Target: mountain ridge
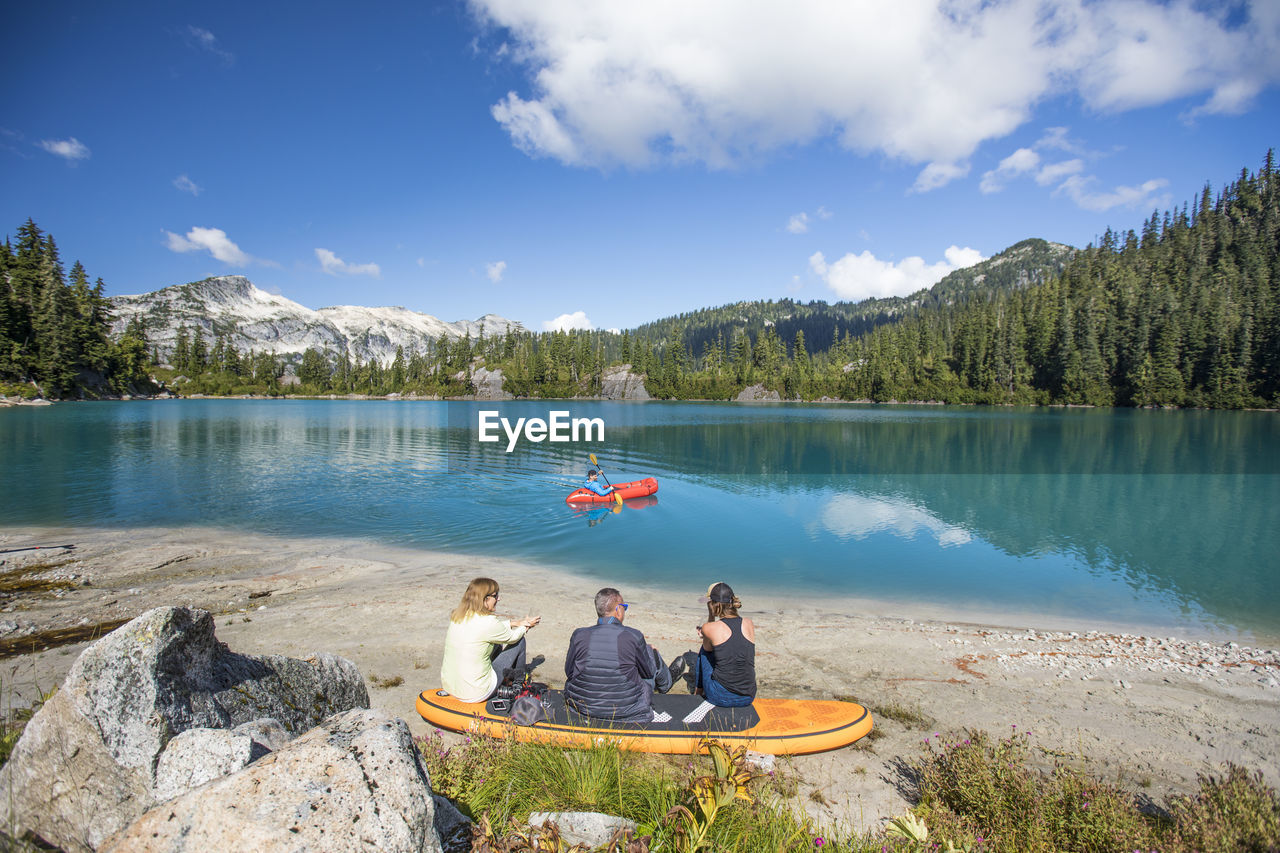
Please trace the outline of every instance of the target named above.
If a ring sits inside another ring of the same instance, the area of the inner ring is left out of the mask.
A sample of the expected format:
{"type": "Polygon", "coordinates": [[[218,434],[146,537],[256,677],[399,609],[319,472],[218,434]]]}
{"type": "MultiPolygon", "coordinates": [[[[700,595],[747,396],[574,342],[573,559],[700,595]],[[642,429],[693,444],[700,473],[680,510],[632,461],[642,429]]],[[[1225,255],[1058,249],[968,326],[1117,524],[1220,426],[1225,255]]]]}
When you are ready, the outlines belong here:
{"type": "Polygon", "coordinates": [[[335,305],[313,310],[283,296],[262,290],[242,275],[212,277],[143,294],[118,296],[108,300],[112,314],[112,334],[119,336],[136,317],[143,322],[150,343],[164,356],[173,354],[180,327],[185,326],[191,335],[199,328],[208,344],[221,335],[240,352],[266,350],[289,361],[299,360],[308,348],[339,354],[345,353],[354,361],[390,364],[401,346],[408,352],[442,338],[487,337],[526,330],[520,323],[489,312],[476,320],[444,321],[432,315],[396,306],[335,305]]]}
{"type": "Polygon", "coordinates": [[[1073,247],[1039,238],[1026,238],[973,265],[953,271],[935,284],[904,296],[865,299],[860,302],[812,300],[806,303],[789,298],[773,300],[745,300],[668,316],[630,329],[632,336],[664,346],[677,328],[685,346],[695,355],[720,337],[727,346],[734,335],[744,331],[754,338],[766,327],[772,327],[782,340],[791,343],[797,330],[806,329],[806,347],[812,354],[829,346],[834,335],[845,333],[856,337],[930,307],[992,297],[1000,293],[1025,289],[1061,272],[1078,250],[1073,247]]]}

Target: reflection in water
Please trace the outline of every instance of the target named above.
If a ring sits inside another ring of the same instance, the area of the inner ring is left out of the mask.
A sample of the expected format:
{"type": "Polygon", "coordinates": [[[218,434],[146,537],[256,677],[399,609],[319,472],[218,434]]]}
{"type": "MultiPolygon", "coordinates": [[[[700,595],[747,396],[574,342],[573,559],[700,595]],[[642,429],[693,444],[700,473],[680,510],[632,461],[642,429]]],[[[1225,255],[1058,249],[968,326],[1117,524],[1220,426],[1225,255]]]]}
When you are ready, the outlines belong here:
{"type": "Polygon", "coordinates": [[[1199,627],[1238,626],[1280,632],[1280,588],[1270,576],[1280,544],[1274,509],[1280,502],[1280,420],[1270,413],[1041,410],[999,408],[605,403],[593,401],[487,403],[507,417],[545,417],[550,407],[605,420],[607,444],[521,443],[514,453],[474,440],[475,403],[328,401],[183,401],[68,405],[0,411],[0,519],[7,523],[127,526],[199,524],[280,534],[369,537],[401,545],[521,558],[597,573],[599,547],[628,558],[609,564],[610,580],[697,587],[691,571],[734,574],[747,589],[826,590],[948,604],[974,602],[1018,610],[1199,627]],[[579,484],[591,452],[607,458],[609,475],[621,480],[658,476],[663,496],[579,514],[562,499],[579,484]]]}
{"type": "Polygon", "coordinates": [[[621,504],[616,503],[590,504],[586,505],[580,504],[569,505],[575,517],[586,518],[589,527],[594,527],[612,515],[617,515],[622,513],[624,509],[638,510],[656,506],[659,498],[655,495],[647,495],[624,500],[621,504]]]}
{"type": "Polygon", "coordinates": [[[828,501],[820,517],[821,524],[828,531],[841,538],[864,539],[875,533],[886,532],[904,539],[914,539],[919,531],[929,534],[943,547],[961,545],[971,542],[972,536],[964,529],[941,521],[927,511],[901,500],[885,499],[853,494],[835,496],[828,501]]]}

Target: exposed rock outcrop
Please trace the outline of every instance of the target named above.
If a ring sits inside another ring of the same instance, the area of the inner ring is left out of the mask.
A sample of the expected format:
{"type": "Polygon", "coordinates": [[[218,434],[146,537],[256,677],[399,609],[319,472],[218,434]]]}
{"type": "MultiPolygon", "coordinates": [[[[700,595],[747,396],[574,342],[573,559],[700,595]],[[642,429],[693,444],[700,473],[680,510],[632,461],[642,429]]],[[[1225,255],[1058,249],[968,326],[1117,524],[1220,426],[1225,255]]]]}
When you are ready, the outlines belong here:
{"type": "Polygon", "coordinates": [[[622,364],[605,369],[601,377],[601,387],[599,396],[604,399],[615,400],[650,400],[651,398],[645,387],[645,376],[632,373],[630,364],[622,364]]]}
{"type": "Polygon", "coordinates": [[[735,399],[736,402],[781,402],[781,395],[776,391],[766,389],[764,385],[757,384],[746,387],[739,393],[735,399]]]}
{"type": "Polygon", "coordinates": [[[503,383],[504,379],[501,369],[490,370],[481,366],[472,373],[471,381],[475,388],[475,400],[509,400],[514,398],[512,394],[503,390],[503,383]]]}
{"type": "Polygon", "coordinates": [[[338,715],[243,770],[154,808],[105,844],[104,851],[134,853],[227,850],[280,851],[317,850],[377,850],[386,853],[437,853],[442,850],[433,824],[434,802],[421,756],[413,744],[407,724],[380,711],[353,710],[338,715]]]}
{"type": "MultiPolygon", "coordinates": [[[[236,654],[215,639],[213,618],[208,612],[187,608],[158,608],[145,613],[87,648],[73,665],[62,686],[29,723],[0,775],[0,798],[10,810],[11,825],[20,832],[27,829],[69,851],[93,850],[157,802],[156,779],[163,752],[183,732],[203,728],[228,729],[272,717],[291,736],[307,731],[335,712],[368,707],[368,694],[361,675],[352,662],[325,653],[302,660],[273,655],[255,656],[236,654]]],[[[241,731],[250,744],[227,738],[225,755],[212,761],[233,767],[245,750],[271,740],[262,722],[241,731]]]]}

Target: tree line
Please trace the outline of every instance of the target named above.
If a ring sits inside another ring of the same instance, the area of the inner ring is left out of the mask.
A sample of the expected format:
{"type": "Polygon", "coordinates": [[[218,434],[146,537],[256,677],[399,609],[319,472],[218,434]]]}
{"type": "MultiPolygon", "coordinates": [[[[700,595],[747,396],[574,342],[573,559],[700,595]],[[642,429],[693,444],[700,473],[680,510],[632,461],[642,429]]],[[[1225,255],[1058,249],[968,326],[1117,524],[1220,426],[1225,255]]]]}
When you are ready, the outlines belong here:
{"type": "Polygon", "coordinates": [[[36,388],[53,397],[98,396],[144,392],[151,388],[148,372],[150,363],[142,330],[134,323],[115,341],[109,337],[111,319],[101,277],[90,284],[88,273],[77,259],[67,276],[54,237],[43,233],[30,218],[17,229],[16,244],[7,238],[0,245],[0,387],[25,395],[36,388]]]}
{"type": "Polygon", "coordinates": [[[731,399],[747,386],[761,385],[787,399],[1242,408],[1280,406],[1280,194],[1272,151],[1258,173],[1245,170],[1216,196],[1207,185],[1194,205],[1151,215],[1138,230],[1106,231],[1097,243],[1077,252],[1039,240],[1025,241],[978,267],[953,273],[931,289],[906,297],[857,303],[743,302],[657,321],[622,333],[582,330],[425,340],[419,348],[399,349],[390,363],[353,360],[348,353],[310,349],[290,362],[270,352],[238,352],[224,334],[209,342],[201,328],[181,328],[172,353],[148,347],[145,328],[134,322],[118,341],[109,340],[101,279],[92,287],[78,262],[65,282],[53,241],[29,221],[19,231],[18,246],[0,245],[0,379],[40,382],[58,394],[81,388],[85,375],[101,374],[116,391],[135,386],[151,371],[164,379],[182,375],[186,393],[407,394],[453,396],[471,393],[476,368],[502,369],[505,389],[521,398],[597,395],[606,368],[623,362],[643,376],[649,395],[663,399],[731,399]]]}

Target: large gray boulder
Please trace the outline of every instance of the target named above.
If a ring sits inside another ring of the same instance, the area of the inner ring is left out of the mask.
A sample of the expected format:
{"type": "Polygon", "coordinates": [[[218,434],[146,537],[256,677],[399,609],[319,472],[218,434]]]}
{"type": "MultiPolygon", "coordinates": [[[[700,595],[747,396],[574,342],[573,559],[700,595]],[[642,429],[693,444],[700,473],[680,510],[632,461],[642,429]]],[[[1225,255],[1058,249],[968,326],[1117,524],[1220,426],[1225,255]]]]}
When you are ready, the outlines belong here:
{"type": "Polygon", "coordinates": [[[605,369],[601,376],[600,398],[612,400],[651,400],[644,383],[645,377],[631,372],[631,364],[622,364],[605,369]]]}
{"type": "MultiPolygon", "coordinates": [[[[158,608],[145,613],[87,648],[73,665],[62,686],[29,723],[0,775],[0,799],[9,810],[12,829],[31,832],[69,851],[93,850],[156,803],[156,771],[165,748],[181,733],[202,728],[228,729],[271,717],[294,737],[338,711],[368,707],[368,693],[358,669],[349,661],[326,653],[299,660],[275,655],[253,656],[234,653],[215,639],[213,617],[208,612],[187,608],[158,608]]],[[[230,768],[240,759],[226,758],[230,768]]]]}
{"type": "Polygon", "coordinates": [[[221,850],[286,851],[323,850],[375,850],[387,853],[439,853],[441,847],[433,824],[434,806],[426,772],[405,722],[379,711],[353,710],[331,717],[319,727],[240,771],[154,808],[103,846],[106,853],[177,853],[221,850]]]}

